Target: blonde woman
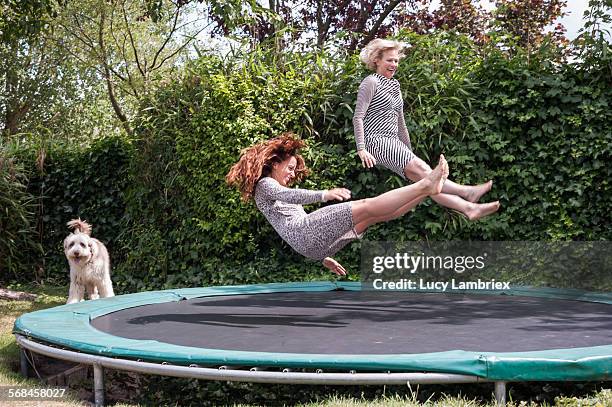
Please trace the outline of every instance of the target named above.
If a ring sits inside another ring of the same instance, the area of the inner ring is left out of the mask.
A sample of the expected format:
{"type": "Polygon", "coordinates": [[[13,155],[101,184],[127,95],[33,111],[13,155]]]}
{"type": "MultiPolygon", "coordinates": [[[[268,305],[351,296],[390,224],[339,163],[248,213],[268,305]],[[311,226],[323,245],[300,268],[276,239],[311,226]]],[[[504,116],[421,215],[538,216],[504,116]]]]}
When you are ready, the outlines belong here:
{"type": "MultiPolygon", "coordinates": [[[[374,39],[361,51],[360,60],[374,72],[365,78],[360,84],[353,120],[355,140],[358,154],[364,167],[369,168],[378,165],[388,168],[404,178],[416,182],[424,178],[432,171],[430,166],[413,153],[403,111],[403,102],[399,82],[393,78],[398,68],[399,61],[403,54],[403,45],[396,41],[381,39],[374,39]]],[[[477,185],[461,185],[446,179],[441,193],[431,197],[437,203],[460,212],[472,221],[496,212],[500,206],[499,201],[484,203],[477,203],[483,195],[491,189],[492,181],[477,185]]]]}

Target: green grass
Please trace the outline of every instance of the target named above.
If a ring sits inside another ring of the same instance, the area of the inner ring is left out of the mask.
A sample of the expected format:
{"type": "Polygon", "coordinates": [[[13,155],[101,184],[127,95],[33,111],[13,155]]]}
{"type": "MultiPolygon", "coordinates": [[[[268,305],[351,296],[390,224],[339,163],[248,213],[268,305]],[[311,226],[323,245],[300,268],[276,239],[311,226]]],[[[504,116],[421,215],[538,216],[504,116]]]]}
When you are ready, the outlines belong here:
{"type": "MultiPolygon", "coordinates": [[[[16,318],[22,314],[63,304],[65,303],[66,299],[64,295],[65,289],[62,287],[26,287],[27,291],[39,295],[35,301],[20,301],[0,300],[0,361],[19,359],[19,350],[12,332],[13,325],[16,318]]],[[[10,287],[16,290],[24,290],[23,286],[10,287]]]]}
{"type": "MultiPolygon", "coordinates": [[[[316,388],[307,387],[306,393],[312,392],[312,399],[317,401],[298,405],[308,407],[463,407],[495,407],[493,402],[481,402],[467,396],[456,396],[465,387],[447,386],[423,386],[403,396],[382,394],[360,396],[358,392],[347,395],[332,391],[328,393],[318,392],[316,388]],[[453,395],[443,395],[448,392],[453,395]]],[[[19,350],[12,332],[14,321],[21,314],[64,304],[66,299],[67,287],[35,286],[13,286],[12,289],[34,293],[39,297],[33,301],[18,301],[0,300],[0,385],[14,385],[32,387],[45,387],[42,383],[33,379],[24,379],[18,372],[19,350]]],[[[594,392],[585,386],[583,394],[578,397],[569,397],[557,396],[553,404],[548,403],[512,401],[508,403],[508,407],[527,407],[544,406],[567,407],[612,407],[612,390],[605,389],[594,392]]],[[[69,397],[60,402],[51,403],[45,402],[45,406],[73,407],[87,405],[86,400],[79,400],[78,389],[73,389],[70,393],[69,397]]],[[[174,385],[170,385],[163,396],[163,400],[171,400],[179,405],[185,394],[179,389],[173,394],[171,389],[178,388],[174,385]]],[[[242,385],[222,385],[218,387],[233,394],[232,388],[249,389],[254,392],[259,392],[264,388],[257,385],[240,384],[242,385]]],[[[107,374],[107,388],[112,387],[113,379],[117,381],[116,385],[121,386],[121,377],[114,374],[107,374]]],[[[145,383],[150,380],[154,389],[156,384],[156,377],[145,376],[145,383]]],[[[181,385],[188,382],[169,382],[176,379],[162,379],[162,383],[177,383],[181,385]]],[[[290,386],[285,386],[283,392],[291,392],[294,388],[290,386]]],[[[119,406],[131,407],[138,404],[115,404],[119,406]]],[[[281,387],[266,387],[267,391],[279,389],[281,387]]],[[[249,406],[254,404],[234,404],[238,406],[249,406]]],[[[581,384],[576,384],[575,389],[582,389],[581,384]]],[[[0,400],[0,405],[12,405],[0,400]]],[[[22,402],[19,406],[29,405],[22,402]]],[[[84,386],[92,386],[87,382],[84,386]]],[[[263,405],[260,401],[255,405],[263,405]]],[[[256,396],[250,399],[257,400],[256,396]]],[[[530,396],[526,398],[538,398],[530,396]]]]}
{"type": "MultiPolygon", "coordinates": [[[[32,379],[25,379],[16,371],[19,361],[19,350],[12,332],[13,325],[16,318],[22,314],[63,304],[66,300],[64,287],[46,287],[42,286],[26,287],[16,286],[10,288],[16,290],[22,290],[37,294],[38,298],[33,301],[22,301],[0,300],[0,386],[22,386],[34,388],[45,387],[39,381],[32,379]]],[[[45,402],[45,406],[60,406],[64,407],[83,406],[83,402],[77,399],[71,392],[67,397],[58,402],[45,402]]],[[[36,402],[21,402],[10,403],[3,400],[0,404],[5,405],[36,405],[36,402]]]]}

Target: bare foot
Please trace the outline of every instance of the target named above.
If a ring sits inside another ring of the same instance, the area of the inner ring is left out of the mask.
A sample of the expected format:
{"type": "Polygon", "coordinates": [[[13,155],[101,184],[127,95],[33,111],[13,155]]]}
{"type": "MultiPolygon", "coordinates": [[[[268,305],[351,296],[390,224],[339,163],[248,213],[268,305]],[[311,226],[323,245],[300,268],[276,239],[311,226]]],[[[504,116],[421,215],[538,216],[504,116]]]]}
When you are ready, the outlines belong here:
{"type": "Polygon", "coordinates": [[[331,272],[336,274],[342,276],[346,275],[346,271],[344,267],[339,263],[337,261],[330,257],[326,257],[323,261],[323,265],[331,271],[331,272]]]}
{"type": "Polygon", "coordinates": [[[474,203],[469,206],[465,214],[464,214],[468,219],[473,221],[489,215],[494,213],[500,208],[500,204],[499,200],[494,202],[486,203],[482,204],[474,203]]]}
{"type": "Polygon", "coordinates": [[[445,182],[448,176],[449,172],[448,164],[444,156],[445,155],[440,155],[439,164],[423,179],[425,185],[426,195],[435,195],[440,193],[445,182]]]}
{"type": "Polygon", "coordinates": [[[469,187],[469,191],[464,198],[469,201],[474,203],[479,201],[482,196],[491,190],[492,184],[492,180],[487,181],[489,182],[469,187]]]}

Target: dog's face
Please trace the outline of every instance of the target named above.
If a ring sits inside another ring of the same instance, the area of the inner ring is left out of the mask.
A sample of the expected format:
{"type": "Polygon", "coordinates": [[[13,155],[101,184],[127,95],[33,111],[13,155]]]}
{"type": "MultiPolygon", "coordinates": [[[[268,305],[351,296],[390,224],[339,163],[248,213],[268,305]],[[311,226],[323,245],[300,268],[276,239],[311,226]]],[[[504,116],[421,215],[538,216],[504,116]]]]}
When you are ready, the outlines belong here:
{"type": "Polygon", "coordinates": [[[94,245],[89,236],[83,233],[71,233],[64,241],[64,249],[66,257],[70,260],[82,265],[88,262],[94,255],[94,245]]]}

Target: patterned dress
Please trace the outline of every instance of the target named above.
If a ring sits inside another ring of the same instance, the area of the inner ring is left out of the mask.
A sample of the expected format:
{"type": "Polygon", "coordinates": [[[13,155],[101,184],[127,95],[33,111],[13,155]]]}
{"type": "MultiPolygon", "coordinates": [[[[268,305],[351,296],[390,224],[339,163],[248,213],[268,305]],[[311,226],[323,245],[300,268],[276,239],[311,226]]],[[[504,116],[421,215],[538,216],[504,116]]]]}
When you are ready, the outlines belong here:
{"type": "Polygon", "coordinates": [[[374,156],[378,164],[390,169],[405,179],[404,170],[410,160],[414,158],[406,125],[403,112],[403,103],[399,82],[395,79],[375,73],[366,77],[362,82],[359,89],[353,121],[355,138],[358,151],[365,149],[374,156]]]}
{"type": "Polygon", "coordinates": [[[264,177],[259,180],[256,186],[254,196],[256,205],[283,240],[299,253],[308,258],[315,260],[322,260],[326,257],[331,256],[353,240],[362,236],[356,233],[352,215],[351,202],[345,202],[327,206],[307,214],[301,205],[324,201],[324,191],[314,191],[302,189],[295,189],[283,187],[274,178],[264,177]]]}

